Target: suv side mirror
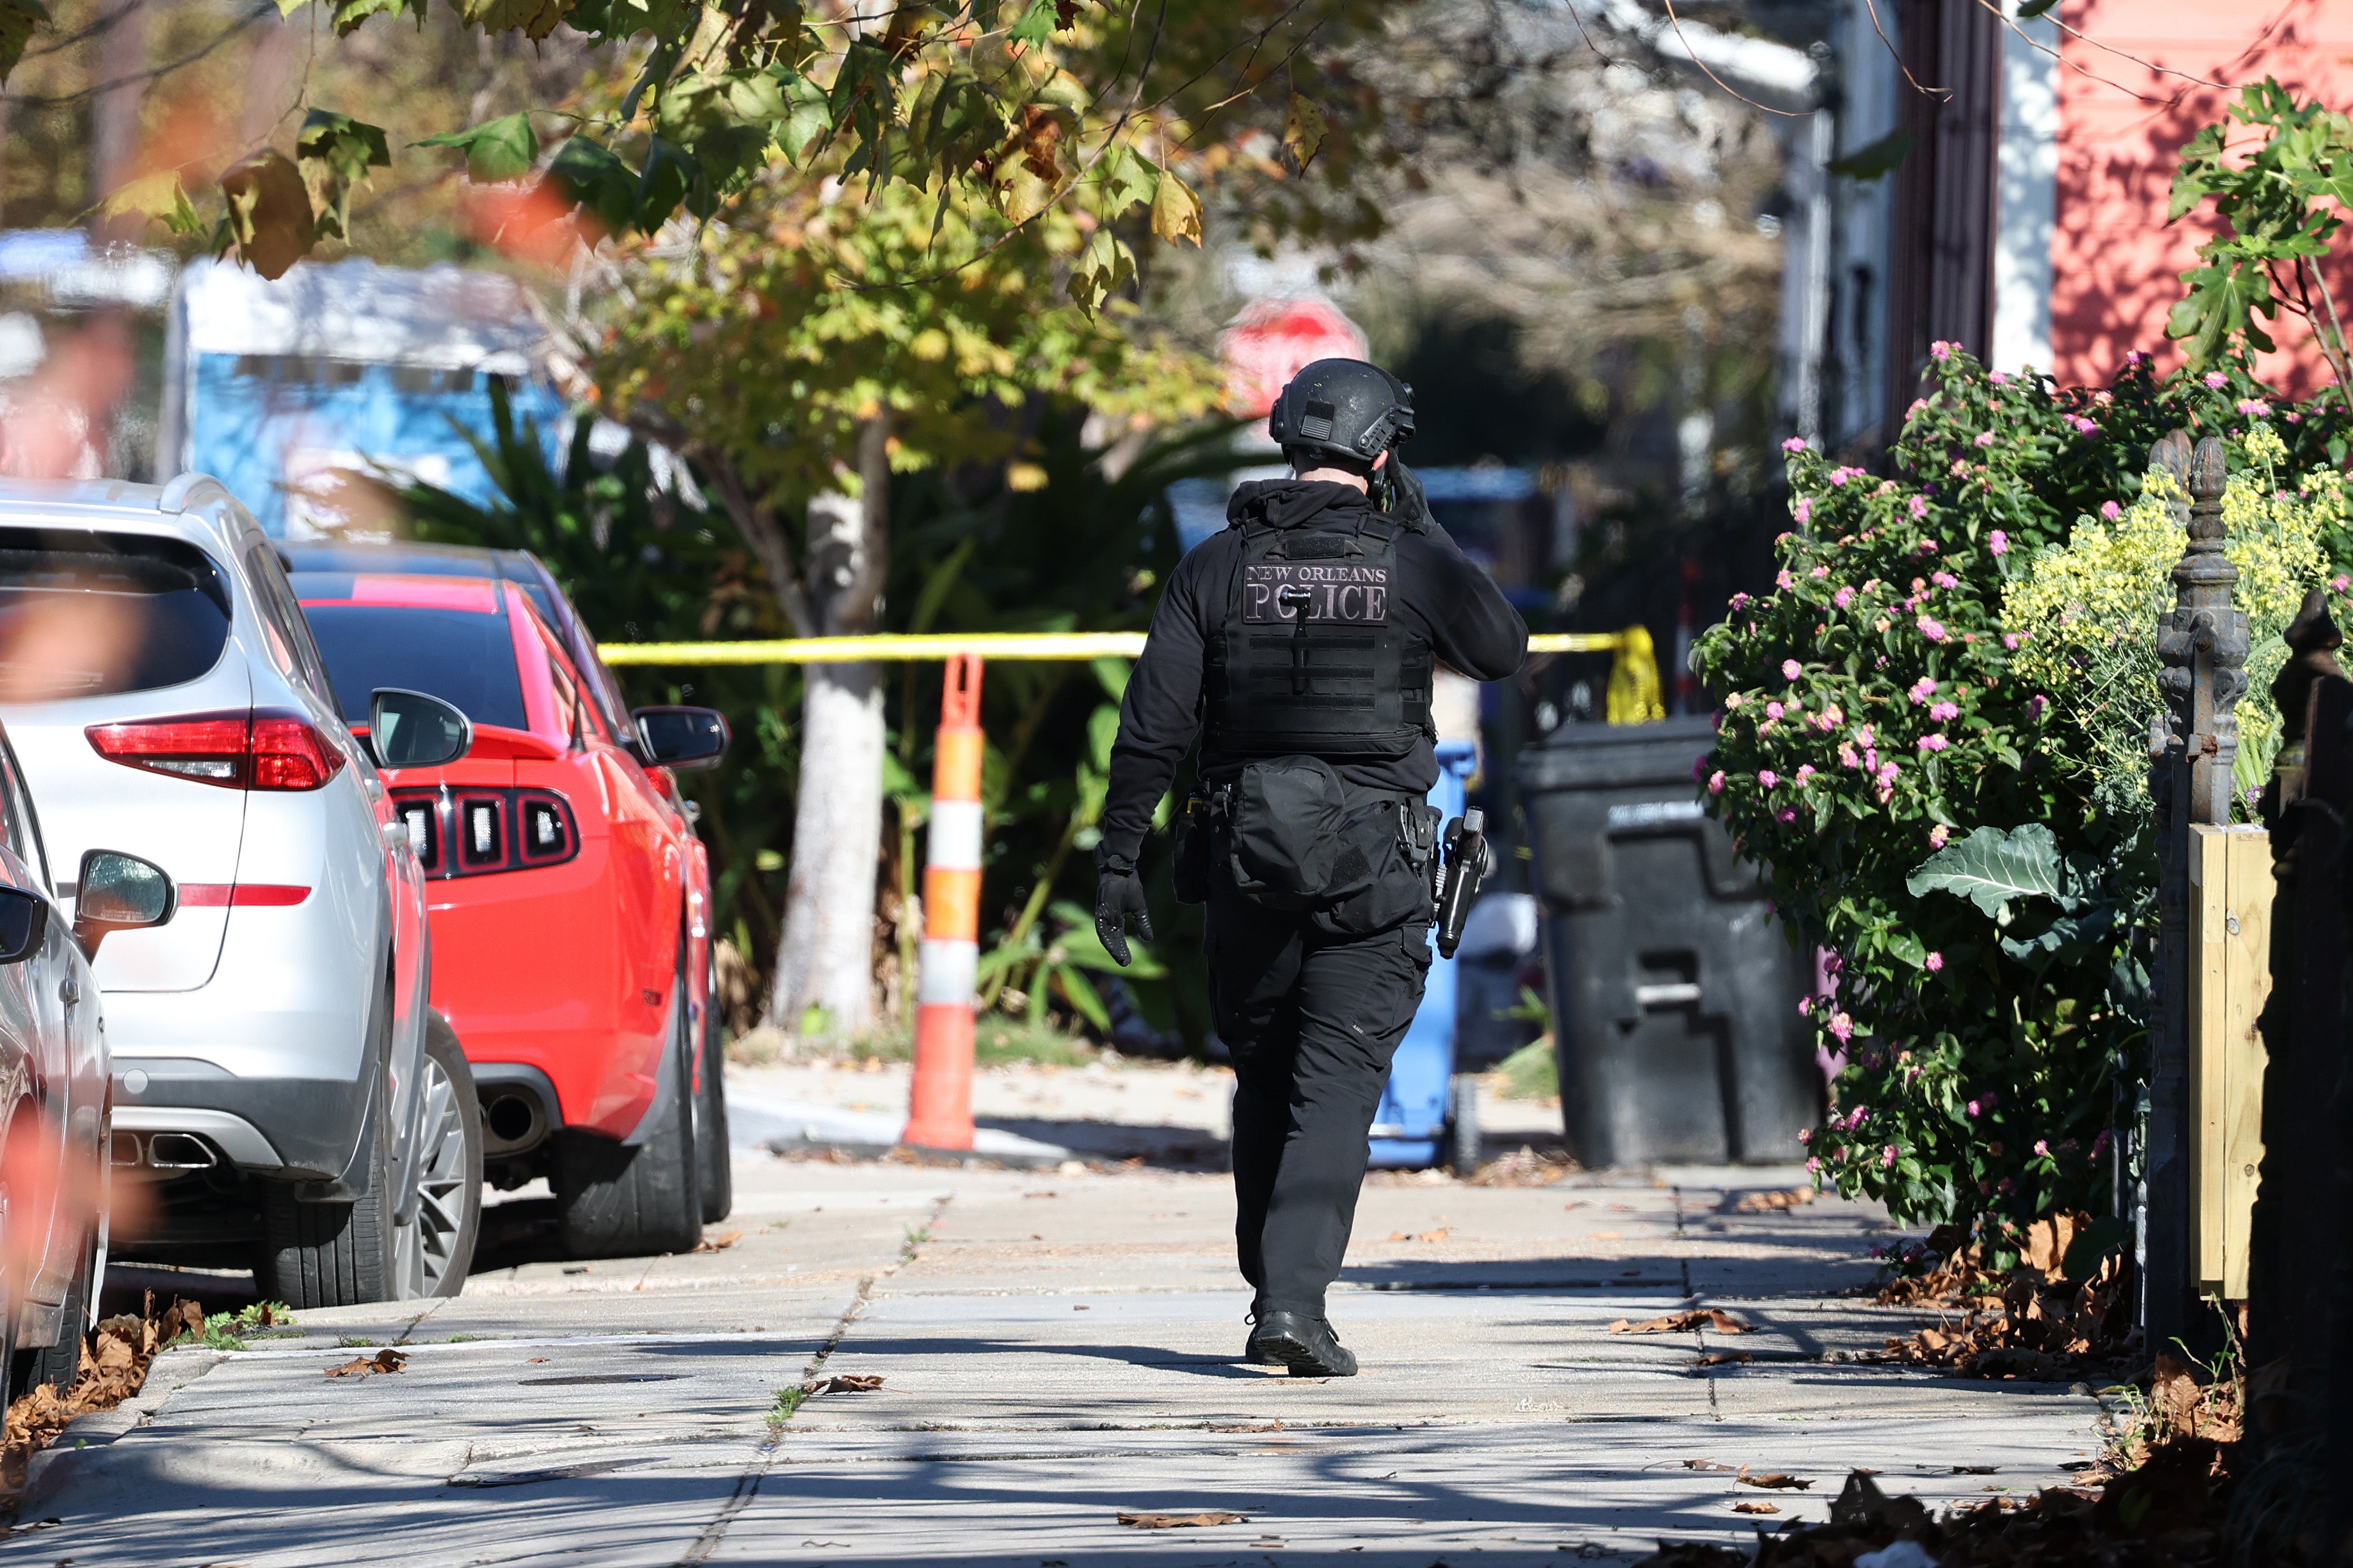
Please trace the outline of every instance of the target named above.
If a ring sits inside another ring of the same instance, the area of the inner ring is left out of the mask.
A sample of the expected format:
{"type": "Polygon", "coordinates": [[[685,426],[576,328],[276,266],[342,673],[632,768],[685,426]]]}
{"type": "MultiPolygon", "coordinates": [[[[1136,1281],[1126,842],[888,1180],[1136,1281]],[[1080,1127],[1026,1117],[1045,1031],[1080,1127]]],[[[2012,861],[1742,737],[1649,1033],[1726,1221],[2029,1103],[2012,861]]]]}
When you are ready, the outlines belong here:
{"type": "Polygon", "coordinates": [[[46,938],[49,910],[47,901],[37,894],[22,889],[0,887],[0,965],[14,964],[38,953],[46,938]]]}
{"type": "MultiPolygon", "coordinates": [[[[87,953],[93,957],[105,936],[114,931],[156,927],[169,922],[176,910],[176,890],[169,876],[159,867],[139,858],[114,851],[93,849],[84,854],[79,871],[74,933],[87,953]]],[[[0,939],[5,935],[4,916],[0,916],[0,939]]]]}
{"type": "Polygon", "coordinates": [[[724,715],[713,709],[686,706],[651,706],[632,710],[638,758],[648,766],[661,766],[687,772],[716,766],[732,738],[724,715]]]}
{"type": "Polygon", "coordinates": [[[398,689],[376,689],[371,698],[369,744],[380,766],[394,769],[442,766],[463,758],[470,750],[474,739],[470,719],[454,705],[428,694],[398,689]]]}

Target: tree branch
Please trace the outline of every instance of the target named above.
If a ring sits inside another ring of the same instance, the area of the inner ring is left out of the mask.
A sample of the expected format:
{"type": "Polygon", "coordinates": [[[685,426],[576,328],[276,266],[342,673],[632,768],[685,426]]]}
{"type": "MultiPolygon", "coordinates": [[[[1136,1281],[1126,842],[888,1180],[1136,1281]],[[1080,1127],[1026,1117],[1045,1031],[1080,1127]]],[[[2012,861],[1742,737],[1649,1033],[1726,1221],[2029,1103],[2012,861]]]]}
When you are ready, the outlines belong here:
{"type": "Polygon", "coordinates": [[[820,635],[818,617],[796,567],[787,533],[769,510],[754,500],[726,454],[707,443],[693,440],[680,448],[702,470],[723,506],[767,574],[776,600],[797,636],[807,637],[820,635]]]}

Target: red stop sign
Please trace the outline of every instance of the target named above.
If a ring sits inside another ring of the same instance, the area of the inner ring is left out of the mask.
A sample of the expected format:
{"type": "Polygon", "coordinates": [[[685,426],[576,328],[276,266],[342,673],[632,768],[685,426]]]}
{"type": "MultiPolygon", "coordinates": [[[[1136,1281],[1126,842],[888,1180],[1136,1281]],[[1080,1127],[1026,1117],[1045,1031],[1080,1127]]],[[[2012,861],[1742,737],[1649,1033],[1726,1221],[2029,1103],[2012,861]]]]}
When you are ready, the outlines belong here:
{"type": "Polygon", "coordinates": [[[1325,357],[1365,358],[1368,343],[1363,332],[1332,303],[1317,299],[1261,300],[1248,305],[1219,338],[1220,352],[1228,372],[1228,407],[1234,414],[1254,416],[1268,415],[1282,387],[1306,364],[1325,357]]]}

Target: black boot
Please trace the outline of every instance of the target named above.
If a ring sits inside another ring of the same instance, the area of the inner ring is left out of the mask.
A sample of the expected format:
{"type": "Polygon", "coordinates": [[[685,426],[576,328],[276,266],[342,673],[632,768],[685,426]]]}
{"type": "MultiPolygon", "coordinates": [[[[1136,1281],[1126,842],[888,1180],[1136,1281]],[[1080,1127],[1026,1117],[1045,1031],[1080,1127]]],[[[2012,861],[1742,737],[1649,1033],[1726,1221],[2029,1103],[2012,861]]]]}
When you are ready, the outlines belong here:
{"type": "Polygon", "coordinates": [[[1250,1357],[1261,1364],[1279,1363],[1287,1366],[1291,1375],[1314,1377],[1350,1376],[1357,1373],[1357,1359],[1339,1342],[1327,1320],[1298,1311],[1276,1310],[1261,1314],[1250,1342],[1250,1357]]]}

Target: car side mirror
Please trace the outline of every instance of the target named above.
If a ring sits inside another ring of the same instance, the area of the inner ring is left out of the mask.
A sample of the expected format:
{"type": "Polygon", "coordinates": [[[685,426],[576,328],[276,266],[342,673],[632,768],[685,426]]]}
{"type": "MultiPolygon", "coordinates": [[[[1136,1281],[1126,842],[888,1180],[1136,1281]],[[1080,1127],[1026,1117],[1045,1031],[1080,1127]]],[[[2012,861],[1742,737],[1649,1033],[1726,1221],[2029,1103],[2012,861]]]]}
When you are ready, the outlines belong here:
{"type": "Polygon", "coordinates": [[[732,738],[724,715],[712,709],[686,706],[653,706],[634,710],[631,716],[637,742],[636,753],[646,765],[692,771],[716,766],[732,738]]]}
{"type": "Polygon", "coordinates": [[[37,953],[45,942],[49,910],[47,900],[37,894],[21,889],[0,887],[0,966],[21,962],[37,953]]]}
{"type": "MultiPolygon", "coordinates": [[[[94,958],[103,938],[113,931],[157,927],[168,923],[176,910],[176,889],[167,873],[149,861],[120,852],[94,848],[83,855],[78,878],[74,934],[86,952],[94,958]]],[[[5,916],[0,916],[0,938],[5,937],[5,916]]]]}
{"type": "Polygon", "coordinates": [[[389,688],[375,689],[371,699],[369,744],[380,766],[392,769],[442,766],[463,758],[474,743],[470,720],[454,705],[426,693],[389,688]]]}

